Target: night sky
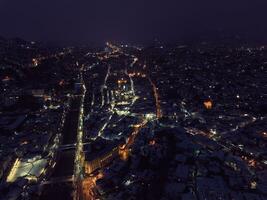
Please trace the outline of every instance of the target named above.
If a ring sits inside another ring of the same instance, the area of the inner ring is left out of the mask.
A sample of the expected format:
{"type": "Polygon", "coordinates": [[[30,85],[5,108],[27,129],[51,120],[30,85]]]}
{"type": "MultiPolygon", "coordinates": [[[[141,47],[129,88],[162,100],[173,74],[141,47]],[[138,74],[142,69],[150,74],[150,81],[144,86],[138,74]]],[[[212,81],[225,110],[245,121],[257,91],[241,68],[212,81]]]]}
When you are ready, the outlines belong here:
{"type": "Polygon", "coordinates": [[[74,43],[100,44],[106,41],[110,41],[135,42],[140,43],[152,40],[157,37],[160,40],[170,42],[188,39],[196,39],[200,37],[206,37],[219,35],[219,33],[225,33],[231,35],[239,35],[244,36],[250,40],[257,40],[266,42],[267,38],[267,1],[265,0],[0,0],[0,35],[6,37],[21,37],[28,40],[37,40],[49,42],[74,43]]]}

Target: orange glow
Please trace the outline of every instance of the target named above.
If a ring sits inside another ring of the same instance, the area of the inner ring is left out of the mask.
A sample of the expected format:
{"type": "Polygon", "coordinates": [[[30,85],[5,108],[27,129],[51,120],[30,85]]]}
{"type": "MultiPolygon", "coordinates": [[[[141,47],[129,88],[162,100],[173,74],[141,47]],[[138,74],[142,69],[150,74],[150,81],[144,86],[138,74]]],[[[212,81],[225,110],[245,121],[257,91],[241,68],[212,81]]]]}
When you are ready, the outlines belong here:
{"type": "Polygon", "coordinates": [[[136,124],[132,126],[135,128],[139,128],[143,125],[141,124],[136,124]]]}
{"type": "Polygon", "coordinates": [[[136,137],[141,129],[146,125],[147,121],[145,119],[144,121],[136,126],[135,124],[136,127],[133,128],[135,128],[131,135],[127,138],[125,148],[120,150],[119,153],[119,155],[121,155],[125,152],[122,151],[128,151],[125,155],[122,156],[129,156],[128,152],[129,154],[129,150],[131,146],[134,142],[136,138],[136,137]]]}
{"type": "Polygon", "coordinates": [[[87,200],[96,199],[95,197],[95,193],[96,181],[104,177],[103,173],[101,172],[98,173],[98,174],[92,177],[87,177],[83,180],[82,180],[81,184],[81,188],[82,192],[81,191],[82,196],[82,200],[83,199],[87,200]]]}
{"type": "Polygon", "coordinates": [[[121,150],[125,149],[126,145],[127,144],[124,144],[119,147],[121,150]]]}
{"type": "Polygon", "coordinates": [[[209,110],[210,109],[212,109],[213,105],[212,101],[210,100],[205,100],[207,101],[203,101],[205,102],[203,103],[205,107],[205,108],[209,110]]]}
{"type": "Polygon", "coordinates": [[[129,156],[129,149],[125,149],[123,150],[119,150],[119,155],[121,160],[125,161],[128,160],[129,156]]]}
{"type": "Polygon", "coordinates": [[[97,179],[100,179],[104,177],[104,174],[101,172],[99,172],[97,176],[97,179]]]}
{"type": "Polygon", "coordinates": [[[118,84],[125,83],[123,84],[127,83],[127,80],[126,80],[120,79],[122,80],[118,80],[118,84]]]}
{"type": "Polygon", "coordinates": [[[95,185],[96,183],[96,181],[104,177],[103,173],[101,172],[99,172],[96,176],[92,177],[92,180],[95,185]]]}

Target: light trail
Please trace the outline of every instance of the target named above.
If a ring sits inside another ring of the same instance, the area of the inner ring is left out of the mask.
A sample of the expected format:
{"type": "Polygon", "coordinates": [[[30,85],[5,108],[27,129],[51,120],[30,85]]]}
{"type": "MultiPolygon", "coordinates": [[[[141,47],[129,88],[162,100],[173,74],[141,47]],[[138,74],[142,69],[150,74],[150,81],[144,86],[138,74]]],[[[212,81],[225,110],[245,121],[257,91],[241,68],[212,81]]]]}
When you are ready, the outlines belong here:
{"type": "MultiPolygon", "coordinates": [[[[146,118],[141,113],[142,117],[137,117],[142,120],[141,121],[140,123],[135,125],[133,130],[126,142],[126,144],[121,147],[120,146],[119,155],[124,161],[128,158],[129,154],[129,152],[137,137],[140,132],[147,124],[150,120],[146,118]]],[[[98,176],[88,177],[81,181],[81,191],[82,199],[90,200],[92,199],[96,199],[96,180],[102,177],[97,175],[98,176]]],[[[157,119],[161,118],[162,116],[162,112],[161,110],[159,96],[156,85],[154,84],[150,78],[148,79],[152,87],[154,95],[156,107],[156,113],[157,119]]],[[[98,133],[98,137],[103,137],[103,132],[110,122],[113,115],[116,111],[115,110],[116,105],[113,99],[114,99],[114,94],[112,93],[111,92],[112,102],[110,102],[111,106],[111,110],[112,114],[108,117],[106,121],[99,131],[98,133]]],[[[133,96],[130,107],[134,105],[136,100],[139,98],[135,96],[135,91],[134,82],[132,78],[128,72],[127,71],[127,67],[124,72],[129,78],[131,85],[131,93],[133,96]]],[[[110,74],[111,67],[109,65],[108,70],[106,76],[105,75],[104,83],[101,88],[102,102],[101,107],[103,107],[105,103],[104,100],[103,90],[107,87],[106,83],[110,74]]],[[[115,46],[108,43],[107,45],[111,48],[116,51],[117,50],[121,51],[121,53],[123,53],[120,49],[115,46]]],[[[138,60],[135,56],[134,59],[130,66],[133,66],[138,60]]]]}
{"type": "Polygon", "coordinates": [[[148,79],[152,86],[154,94],[154,96],[156,103],[156,115],[158,119],[162,117],[162,113],[160,103],[158,92],[158,90],[156,86],[152,81],[151,78],[148,78],[148,79]]]}
{"type": "Polygon", "coordinates": [[[104,106],[105,102],[105,100],[103,92],[104,88],[108,88],[107,87],[106,83],[110,74],[110,70],[111,68],[112,67],[108,66],[107,74],[106,74],[103,85],[101,87],[101,96],[102,100],[101,104],[101,108],[104,106]]]}
{"type": "Polygon", "coordinates": [[[79,191],[80,186],[81,178],[82,180],[81,174],[82,176],[83,162],[82,156],[83,154],[83,126],[84,108],[84,101],[86,92],[86,88],[84,83],[82,73],[81,75],[81,79],[84,87],[84,91],[81,98],[81,102],[79,116],[78,122],[77,139],[76,150],[75,155],[75,159],[74,164],[75,162],[74,175],[74,182],[76,183],[75,186],[76,186],[74,194],[74,200],[79,200],[80,194],[80,189],[79,191]]]}

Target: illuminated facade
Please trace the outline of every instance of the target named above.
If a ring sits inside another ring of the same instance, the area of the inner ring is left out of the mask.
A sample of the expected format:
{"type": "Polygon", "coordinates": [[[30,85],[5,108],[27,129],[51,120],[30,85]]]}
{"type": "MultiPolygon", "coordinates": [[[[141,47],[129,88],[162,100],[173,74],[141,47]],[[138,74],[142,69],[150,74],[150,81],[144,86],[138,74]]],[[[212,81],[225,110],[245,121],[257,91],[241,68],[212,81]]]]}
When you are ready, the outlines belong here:
{"type": "Polygon", "coordinates": [[[85,157],[85,172],[86,174],[90,174],[96,170],[97,169],[103,167],[108,164],[115,158],[119,155],[119,148],[120,147],[116,146],[112,148],[104,149],[103,151],[98,154],[93,156],[94,157],[85,157]]]}

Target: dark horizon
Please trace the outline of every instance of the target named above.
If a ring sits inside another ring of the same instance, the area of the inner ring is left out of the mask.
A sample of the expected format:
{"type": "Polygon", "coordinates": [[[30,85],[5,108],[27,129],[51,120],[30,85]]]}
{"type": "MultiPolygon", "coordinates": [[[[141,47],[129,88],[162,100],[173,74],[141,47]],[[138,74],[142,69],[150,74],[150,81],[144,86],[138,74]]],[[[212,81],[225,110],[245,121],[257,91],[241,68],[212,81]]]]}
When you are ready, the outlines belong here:
{"type": "Polygon", "coordinates": [[[237,0],[233,2],[229,0],[217,2],[207,0],[204,2],[199,2],[194,0],[186,1],[179,1],[169,0],[162,2],[149,0],[145,2],[140,0],[134,1],[119,1],[115,2],[93,1],[88,2],[67,0],[54,2],[50,0],[41,3],[30,0],[26,2],[22,2],[17,0],[0,0],[0,18],[1,28],[0,35],[7,38],[18,37],[23,39],[53,43],[78,45],[85,44],[101,45],[108,41],[143,44],[157,39],[168,43],[199,40],[203,38],[208,39],[221,38],[225,35],[232,37],[238,36],[248,42],[267,43],[267,25],[264,21],[267,17],[267,13],[263,11],[267,8],[267,2],[260,1],[254,2],[246,0],[237,0]]]}

